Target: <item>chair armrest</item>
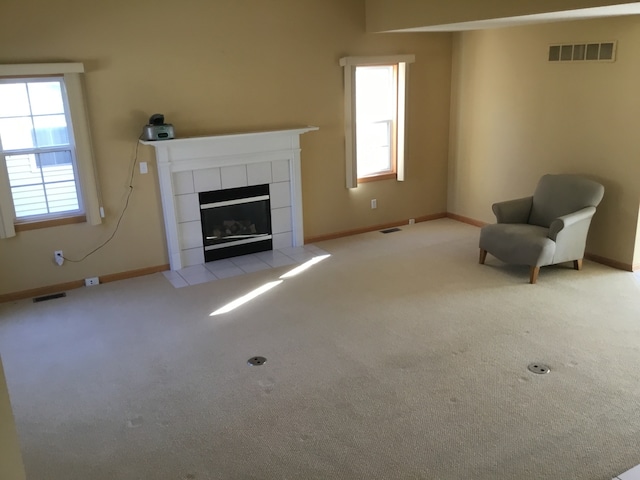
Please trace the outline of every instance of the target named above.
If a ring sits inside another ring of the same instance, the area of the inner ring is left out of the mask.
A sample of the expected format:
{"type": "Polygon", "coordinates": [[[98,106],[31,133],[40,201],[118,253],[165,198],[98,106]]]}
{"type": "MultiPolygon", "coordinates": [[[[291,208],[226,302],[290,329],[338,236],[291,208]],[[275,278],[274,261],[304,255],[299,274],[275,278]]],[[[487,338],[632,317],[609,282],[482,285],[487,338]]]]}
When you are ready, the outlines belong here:
{"type": "Polygon", "coordinates": [[[495,203],[492,205],[492,209],[496,217],[498,223],[527,223],[531,212],[533,196],[521,198],[502,202],[495,203]]]}
{"type": "Polygon", "coordinates": [[[548,237],[556,242],[559,233],[564,230],[569,229],[574,225],[586,220],[589,221],[593,216],[595,214],[596,208],[592,206],[588,206],[578,211],[555,219],[550,225],[548,237]]]}

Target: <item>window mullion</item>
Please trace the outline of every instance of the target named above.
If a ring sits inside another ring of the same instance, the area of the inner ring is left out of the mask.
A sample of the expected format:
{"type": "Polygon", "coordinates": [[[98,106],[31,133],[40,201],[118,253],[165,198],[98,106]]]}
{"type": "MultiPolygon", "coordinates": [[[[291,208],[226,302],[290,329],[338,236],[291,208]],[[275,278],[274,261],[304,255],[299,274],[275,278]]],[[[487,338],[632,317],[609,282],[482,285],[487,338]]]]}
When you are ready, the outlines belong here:
{"type": "Polygon", "coordinates": [[[40,147],[27,149],[11,150],[2,151],[0,147],[0,152],[5,155],[9,156],[14,155],[23,155],[45,153],[52,153],[64,151],[70,151],[73,147],[68,144],[66,145],[59,145],[47,147],[40,147]]]}
{"type": "Polygon", "coordinates": [[[38,145],[37,140],[35,134],[35,125],[33,117],[33,112],[31,102],[31,96],[28,82],[25,82],[25,87],[27,96],[27,100],[29,109],[29,118],[31,123],[31,127],[32,145],[37,148],[38,145]]]}
{"type": "Polygon", "coordinates": [[[42,166],[42,161],[39,154],[36,154],[37,162],[35,164],[40,165],[39,169],[44,198],[47,211],[47,215],[51,213],[47,191],[46,187],[46,183],[44,177],[44,169],[42,166]]]}

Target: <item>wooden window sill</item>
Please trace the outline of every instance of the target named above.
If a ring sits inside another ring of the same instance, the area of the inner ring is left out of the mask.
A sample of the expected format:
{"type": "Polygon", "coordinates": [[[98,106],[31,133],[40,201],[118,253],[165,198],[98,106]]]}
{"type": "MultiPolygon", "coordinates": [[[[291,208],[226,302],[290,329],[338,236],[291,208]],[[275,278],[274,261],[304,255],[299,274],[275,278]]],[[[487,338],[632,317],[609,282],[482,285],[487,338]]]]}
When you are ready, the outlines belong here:
{"type": "Polygon", "coordinates": [[[32,230],[52,227],[71,224],[82,223],[86,222],[86,215],[78,215],[76,216],[62,217],[53,219],[20,223],[15,223],[14,227],[16,232],[27,231],[32,230]]]}
{"type": "Polygon", "coordinates": [[[386,174],[375,175],[364,177],[358,178],[358,183],[365,183],[369,182],[387,180],[392,179],[396,179],[398,174],[394,173],[384,173],[386,174]]]}

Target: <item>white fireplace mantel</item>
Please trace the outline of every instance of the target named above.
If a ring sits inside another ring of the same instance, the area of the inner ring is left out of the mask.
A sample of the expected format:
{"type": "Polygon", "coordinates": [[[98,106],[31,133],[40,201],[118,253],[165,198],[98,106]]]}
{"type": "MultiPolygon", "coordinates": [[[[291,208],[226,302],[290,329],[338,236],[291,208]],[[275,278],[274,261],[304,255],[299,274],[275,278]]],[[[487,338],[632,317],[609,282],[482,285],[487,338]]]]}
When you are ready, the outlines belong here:
{"type": "MultiPolygon", "coordinates": [[[[194,213],[183,213],[199,191],[222,189],[250,185],[254,183],[268,183],[272,186],[285,187],[289,192],[290,221],[291,231],[280,234],[278,247],[304,245],[301,180],[300,135],[319,128],[314,126],[295,129],[150,141],[140,142],[155,148],[170,265],[173,271],[199,262],[200,253],[186,233],[194,229],[192,224],[196,221],[194,213]],[[180,180],[187,176],[186,188],[180,180]]],[[[284,213],[289,214],[285,208],[284,213]]]]}

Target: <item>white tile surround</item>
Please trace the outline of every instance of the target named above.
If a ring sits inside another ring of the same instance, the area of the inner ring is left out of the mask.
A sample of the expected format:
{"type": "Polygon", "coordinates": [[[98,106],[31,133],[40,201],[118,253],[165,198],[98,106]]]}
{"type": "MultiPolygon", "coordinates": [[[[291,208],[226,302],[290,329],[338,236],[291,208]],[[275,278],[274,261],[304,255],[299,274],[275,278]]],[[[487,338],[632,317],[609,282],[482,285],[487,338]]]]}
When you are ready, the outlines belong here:
{"type": "Polygon", "coordinates": [[[303,246],[304,241],[302,215],[300,144],[299,135],[319,128],[307,127],[299,129],[154,141],[140,141],[155,148],[171,271],[204,264],[204,256],[198,197],[199,192],[265,184],[269,184],[270,192],[273,240],[274,250],[303,246]]]}

